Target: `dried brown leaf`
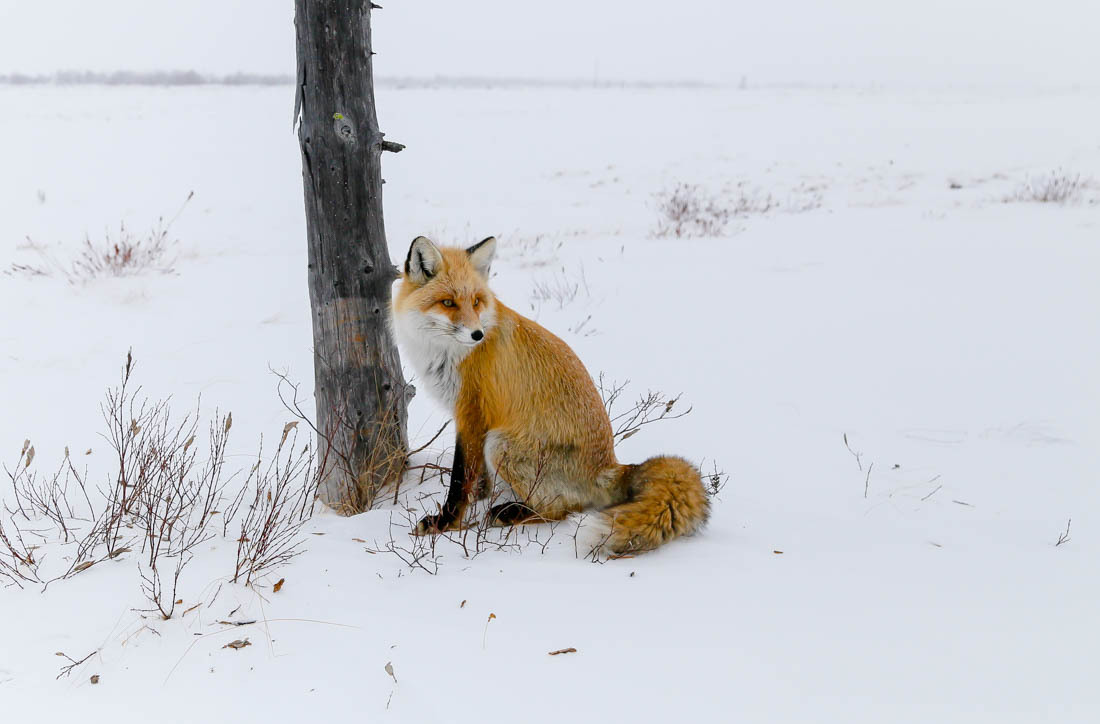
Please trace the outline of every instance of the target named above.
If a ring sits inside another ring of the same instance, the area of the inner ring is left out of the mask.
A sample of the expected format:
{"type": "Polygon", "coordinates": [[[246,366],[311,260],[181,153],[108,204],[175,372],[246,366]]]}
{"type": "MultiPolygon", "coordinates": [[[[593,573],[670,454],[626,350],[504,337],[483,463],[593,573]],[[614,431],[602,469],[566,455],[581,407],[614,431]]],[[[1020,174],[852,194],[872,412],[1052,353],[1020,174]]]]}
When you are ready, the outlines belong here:
{"type": "Polygon", "coordinates": [[[238,650],[251,645],[251,644],[248,638],[244,638],[246,639],[236,640],[225,645],[221,648],[229,648],[233,649],[238,650]]]}
{"type": "Polygon", "coordinates": [[[291,430],[295,429],[298,425],[298,421],[292,421],[285,424],[284,428],[280,442],[280,447],[284,444],[291,430]]]}
{"type": "Polygon", "coordinates": [[[549,655],[553,656],[570,653],[577,653],[577,648],[569,647],[549,652],[549,655]]]}
{"type": "Polygon", "coordinates": [[[286,578],[281,578],[273,585],[273,592],[276,593],[280,591],[284,584],[286,578]]]}

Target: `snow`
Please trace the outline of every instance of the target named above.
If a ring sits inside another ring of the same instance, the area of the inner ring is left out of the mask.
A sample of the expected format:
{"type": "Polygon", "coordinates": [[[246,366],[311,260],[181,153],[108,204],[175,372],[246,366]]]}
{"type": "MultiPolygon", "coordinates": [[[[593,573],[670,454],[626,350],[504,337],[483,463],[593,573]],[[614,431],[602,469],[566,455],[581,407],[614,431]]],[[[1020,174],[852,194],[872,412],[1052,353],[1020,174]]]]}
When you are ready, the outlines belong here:
{"type": "MultiPolygon", "coordinates": [[[[680,721],[1093,721],[1099,711],[1095,558],[1100,551],[1099,295],[1100,188],[1093,183],[1076,204],[1004,203],[1028,177],[1058,169],[1100,179],[1099,96],[1083,92],[659,89],[605,89],[381,90],[382,130],[409,148],[384,159],[386,222],[395,261],[419,233],[453,244],[500,237],[493,285],[500,297],[565,338],[593,372],[632,382],[631,391],[682,392],[692,414],[645,428],[618,448],[625,462],[666,451],[717,466],[731,476],[705,532],[645,556],[594,564],[576,556],[568,525],[514,549],[464,557],[459,547],[441,542],[438,576],[410,569],[393,555],[365,552],[375,542],[407,541],[402,507],[427,508],[444,493],[438,478],[402,491],[403,505],[348,518],[319,513],[305,528],[307,552],[251,588],[230,584],[234,544],[218,537],[185,569],[179,596],[196,611],[167,621],[143,616],[136,555],[107,562],[40,590],[0,589],[0,700],[7,719],[111,721],[284,720],[354,714],[370,720],[680,721]],[[723,238],[654,239],[653,195],[681,180],[716,193],[772,195],[782,208],[735,220],[723,238]],[[99,651],[61,680],[59,650],[77,658],[99,651]],[[539,287],[578,290],[571,300],[533,292],[539,287]],[[1072,517],[1069,543],[1053,545],[1072,517]],[[251,647],[222,648],[247,636],[251,647]]],[[[8,140],[0,183],[0,263],[38,264],[28,236],[59,261],[121,223],[142,232],[196,193],[174,224],[176,271],[71,285],[61,279],[0,276],[3,461],[10,466],[24,438],[32,439],[41,471],[53,468],[67,444],[97,482],[110,466],[98,405],[132,347],[144,391],[186,411],[200,395],[204,415],[233,410],[230,464],[251,466],[259,436],[276,437],[290,417],[279,402],[273,368],[311,387],[312,365],[299,154],[290,123],[290,88],[79,88],[0,87],[0,135],[8,140]]],[[[424,393],[409,408],[413,446],[425,443],[447,418],[424,393]]],[[[446,433],[420,461],[449,447],[446,433]]]]}

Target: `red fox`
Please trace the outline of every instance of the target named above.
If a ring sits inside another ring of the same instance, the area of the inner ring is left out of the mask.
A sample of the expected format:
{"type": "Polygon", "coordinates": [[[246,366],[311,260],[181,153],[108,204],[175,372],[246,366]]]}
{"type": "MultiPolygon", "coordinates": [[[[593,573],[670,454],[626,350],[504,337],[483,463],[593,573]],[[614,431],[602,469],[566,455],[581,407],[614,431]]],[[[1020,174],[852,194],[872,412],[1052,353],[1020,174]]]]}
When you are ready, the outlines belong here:
{"type": "Polygon", "coordinates": [[[497,241],[492,236],[467,249],[438,247],[424,236],[412,241],[392,303],[392,323],[400,346],[430,393],[452,411],[458,432],[449,493],[439,513],[424,517],[413,532],[422,536],[462,526],[466,509],[482,483],[504,480],[518,500],[491,507],[488,514],[491,525],[560,520],[582,510],[596,508],[606,529],[601,548],[614,554],[650,550],[674,538],[694,532],[708,519],[709,501],[698,470],[681,457],[655,457],[640,464],[621,464],[615,459],[611,422],[590,375],[567,343],[497,300],[487,283],[497,241]]]}

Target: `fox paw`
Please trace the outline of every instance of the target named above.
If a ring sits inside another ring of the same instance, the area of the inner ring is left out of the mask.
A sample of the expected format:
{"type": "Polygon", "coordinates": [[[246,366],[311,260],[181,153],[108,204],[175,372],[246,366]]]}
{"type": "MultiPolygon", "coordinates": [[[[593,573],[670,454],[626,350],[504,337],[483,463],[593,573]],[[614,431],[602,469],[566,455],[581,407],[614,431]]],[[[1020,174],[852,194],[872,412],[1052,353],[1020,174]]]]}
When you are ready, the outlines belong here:
{"type": "Polygon", "coordinates": [[[489,525],[507,527],[530,521],[539,521],[543,520],[535,510],[522,503],[513,501],[494,506],[488,511],[488,517],[489,525]]]}
{"type": "Polygon", "coordinates": [[[419,521],[412,531],[414,535],[421,536],[438,534],[447,529],[449,522],[448,517],[441,514],[435,514],[426,516],[419,521]]]}

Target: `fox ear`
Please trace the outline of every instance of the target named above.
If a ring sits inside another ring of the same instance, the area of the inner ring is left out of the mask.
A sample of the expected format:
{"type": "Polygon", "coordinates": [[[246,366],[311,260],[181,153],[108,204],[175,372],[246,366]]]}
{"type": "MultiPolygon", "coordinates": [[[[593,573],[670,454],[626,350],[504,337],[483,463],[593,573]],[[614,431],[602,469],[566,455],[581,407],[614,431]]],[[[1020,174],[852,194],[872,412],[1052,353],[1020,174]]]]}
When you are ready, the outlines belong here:
{"type": "Polygon", "coordinates": [[[495,254],[496,242],[496,238],[491,236],[484,239],[478,243],[466,249],[470,262],[482,276],[488,279],[491,264],[495,254]]]}
{"type": "Polygon", "coordinates": [[[411,244],[405,263],[404,271],[407,277],[416,285],[423,285],[438,273],[442,265],[442,256],[439,250],[432,241],[423,236],[418,236],[411,244]]]}

